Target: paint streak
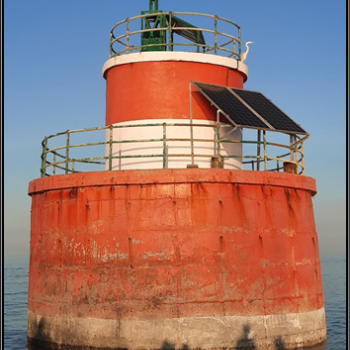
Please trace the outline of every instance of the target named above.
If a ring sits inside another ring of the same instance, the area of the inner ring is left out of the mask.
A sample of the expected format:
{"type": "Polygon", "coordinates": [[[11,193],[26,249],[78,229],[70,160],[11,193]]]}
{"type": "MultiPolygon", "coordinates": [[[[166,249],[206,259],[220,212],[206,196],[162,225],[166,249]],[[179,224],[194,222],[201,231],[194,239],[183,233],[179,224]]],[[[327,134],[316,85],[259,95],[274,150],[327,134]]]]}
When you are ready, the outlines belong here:
{"type": "MultiPolygon", "coordinates": [[[[323,299],[317,242],[309,190],[286,191],[285,186],[251,185],[242,181],[233,184],[228,171],[226,180],[213,169],[209,179],[217,178],[215,182],[205,180],[199,170],[194,170],[202,182],[172,182],[174,172],[159,172],[166,183],[155,183],[155,172],[129,171],[131,180],[136,172],[143,183],[148,176],[149,185],[137,184],[134,179],[129,183],[102,186],[77,187],[41,191],[33,193],[30,274],[28,309],[46,317],[64,313],[73,317],[115,318],[115,308],[123,308],[122,319],[145,317],[160,317],[172,314],[178,317],[190,317],[198,315],[271,315],[315,310],[323,306],[323,299]],[[288,200],[293,208],[293,216],[288,204],[288,200]]],[[[250,176],[248,172],[240,172],[241,176],[250,176]]],[[[260,182],[268,175],[262,173],[260,182]]]]}

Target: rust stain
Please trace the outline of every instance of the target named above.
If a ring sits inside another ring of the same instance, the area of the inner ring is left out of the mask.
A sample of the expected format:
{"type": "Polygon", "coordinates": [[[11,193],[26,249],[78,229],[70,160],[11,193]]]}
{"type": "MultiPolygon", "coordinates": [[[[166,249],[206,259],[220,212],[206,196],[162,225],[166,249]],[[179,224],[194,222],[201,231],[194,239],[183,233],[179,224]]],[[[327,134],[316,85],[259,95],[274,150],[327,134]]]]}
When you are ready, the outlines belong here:
{"type": "Polygon", "coordinates": [[[128,246],[129,256],[130,268],[134,269],[134,263],[133,246],[133,239],[129,237],[128,240],[128,246]]]}
{"type": "Polygon", "coordinates": [[[284,190],[286,197],[289,209],[293,212],[293,208],[291,204],[291,200],[290,195],[289,188],[284,188],[284,190]]]}
{"type": "Polygon", "coordinates": [[[70,189],[69,194],[69,199],[76,199],[77,197],[77,190],[78,190],[75,186],[75,188],[70,189]]]}
{"type": "Polygon", "coordinates": [[[165,315],[180,315],[188,318],[199,313],[205,316],[233,312],[237,315],[274,313],[275,308],[284,313],[316,309],[322,301],[315,299],[313,290],[322,291],[317,242],[314,230],[298,237],[300,245],[308,247],[308,264],[290,252],[298,247],[290,246],[283,230],[296,232],[302,227],[291,214],[292,204],[296,209],[305,208],[304,217],[312,222],[313,216],[310,193],[306,190],[298,190],[298,202],[295,192],[282,188],[246,184],[241,185],[230,182],[220,182],[218,173],[216,182],[188,184],[187,196],[171,197],[171,188],[158,184],[139,186],[135,184],[107,185],[98,189],[94,186],[85,187],[85,192],[66,190],[62,193],[56,190],[32,194],[32,212],[30,278],[28,294],[28,309],[53,317],[62,307],[67,316],[94,317],[107,319],[161,317],[165,315]],[[278,231],[270,228],[268,224],[277,218],[284,226],[278,231]],[[77,203],[76,210],[67,199],[74,199],[77,203]],[[174,220],[175,213],[181,213],[181,219],[174,220]],[[294,273],[292,262],[296,267],[294,273]]]}

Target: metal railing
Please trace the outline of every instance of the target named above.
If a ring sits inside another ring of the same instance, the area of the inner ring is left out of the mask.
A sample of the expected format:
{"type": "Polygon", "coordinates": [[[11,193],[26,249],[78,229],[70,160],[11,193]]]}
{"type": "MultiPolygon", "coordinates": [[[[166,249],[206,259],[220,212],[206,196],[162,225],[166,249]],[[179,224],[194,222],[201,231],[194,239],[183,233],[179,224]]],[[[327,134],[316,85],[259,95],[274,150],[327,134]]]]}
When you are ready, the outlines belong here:
{"type": "Polygon", "coordinates": [[[117,23],[110,31],[110,49],[109,56],[110,58],[124,54],[139,52],[143,49],[162,46],[164,51],[172,51],[180,49],[179,51],[193,47],[195,52],[201,52],[207,54],[211,54],[220,55],[240,60],[241,50],[241,28],[235,23],[227,19],[212,15],[198,13],[182,12],[160,12],[158,13],[144,14],[139,16],[131,17],[117,23]],[[205,17],[213,19],[213,29],[209,29],[196,27],[176,27],[176,30],[171,24],[172,15],[205,17]],[[213,37],[211,44],[183,42],[181,43],[173,42],[172,38],[172,34],[180,31],[185,30],[199,35],[199,33],[210,33],[213,37]],[[168,26],[164,27],[138,30],[134,31],[130,31],[130,22],[146,18],[151,18],[157,16],[167,16],[168,20],[168,26]],[[167,32],[169,40],[164,43],[160,43],[141,45],[132,45],[130,41],[134,35],[141,35],[150,32],[167,32]],[[229,25],[237,32],[236,36],[218,31],[218,26],[221,22],[229,25]],[[122,30],[121,25],[126,24],[125,32],[119,35],[114,33],[117,30],[122,30]],[[114,47],[119,45],[119,48],[114,47]],[[220,43],[221,40],[225,42],[220,43]]]}
{"type": "Polygon", "coordinates": [[[87,171],[104,170],[113,170],[113,161],[131,158],[162,158],[162,167],[167,169],[167,160],[172,157],[188,157],[194,165],[194,159],[205,158],[209,160],[217,159],[218,168],[224,168],[224,160],[233,158],[242,160],[243,165],[251,164],[251,170],[257,171],[261,170],[268,171],[283,171],[283,163],[294,164],[297,173],[304,175],[304,156],[303,143],[298,136],[291,136],[291,141],[289,145],[267,142],[265,130],[261,141],[259,136],[256,141],[240,140],[231,140],[221,137],[220,130],[227,128],[233,129],[231,125],[209,124],[194,124],[193,127],[215,128],[214,139],[182,138],[167,138],[167,129],[173,127],[188,127],[192,129],[192,124],[168,123],[156,123],[153,124],[119,125],[73,130],[69,130],[46,137],[42,142],[41,167],[41,177],[55,175],[59,172],[65,174],[75,173],[87,171]],[[113,135],[113,129],[133,128],[160,127],[160,134],[158,139],[114,140],[113,135]],[[113,145],[120,144],[141,144],[161,142],[160,152],[155,154],[115,155],[113,149],[113,145]],[[191,153],[181,154],[167,154],[167,145],[174,141],[193,145],[197,142],[206,143],[214,148],[216,154],[197,154],[193,152],[194,147],[191,147],[191,153]],[[225,144],[257,145],[257,153],[253,155],[233,154],[223,154],[221,146],[225,144]],[[73,134],[102,131],[108,130],[107,138],[104,131],[104,141],[85,143],[72,143],[71,139],[73,134]],[[287,149],[287,153],[280,155],[268,155],[268,147],[287,149]],[[70,156],[74,149],[83,149],[87,156],[75,157],[70,156]],[[59,137],[63,138],[60,146],[50,148],[49,141],[57,140],[59,137]],[[98,154],[97,156],[90,156],[94,147],[98,154]],[[86,165],[88,170],[76,166],[86,165]],[[259,153],[262,146],[262,154],[259,153]]]}

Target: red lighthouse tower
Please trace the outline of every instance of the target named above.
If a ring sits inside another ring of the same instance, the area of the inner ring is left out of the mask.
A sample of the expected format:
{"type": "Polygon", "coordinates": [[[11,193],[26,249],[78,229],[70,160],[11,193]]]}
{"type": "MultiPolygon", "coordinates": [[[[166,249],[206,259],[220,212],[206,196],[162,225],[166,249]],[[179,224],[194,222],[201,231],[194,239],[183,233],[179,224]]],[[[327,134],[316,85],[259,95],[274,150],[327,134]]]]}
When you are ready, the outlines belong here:
{"type": "Polygon", "coordinates": [[[311,198],[317,193],[315,180],[305,175],[303,144],[309,134],[261,93],[242,89],[249,73],[241,49],[241,30],[237,24],[217,16],[188,13],[161,12],[157,0],[149,0],[149,10],[120,22],[112,28],[110,36],[110,57],[103,67],[103,76],[106,80],[106,126],[64,132],[46,137],[43,142],[41,177],[29,183],[29,193],[32,198],[32,210],[28,304],[28,340],[48,347],[77,346],[93,348],[128,349],[212,349],[224,348],[289,349],[316,344],[327,339],[318,245],[311,198]],[[213,28],[200,28],[198,24],[203,16],[212,19],[213,28]],[[277,134],[286,138],[286,143],[269,142],[277,134]],[[222,23],[232,28],[228,34],[219,31],[222,23]],[[244,137],[248,128],[257,136],[252,140],[244,137]],[[142,24],[140,30],[132,30],[135,21],[142,24]]]}

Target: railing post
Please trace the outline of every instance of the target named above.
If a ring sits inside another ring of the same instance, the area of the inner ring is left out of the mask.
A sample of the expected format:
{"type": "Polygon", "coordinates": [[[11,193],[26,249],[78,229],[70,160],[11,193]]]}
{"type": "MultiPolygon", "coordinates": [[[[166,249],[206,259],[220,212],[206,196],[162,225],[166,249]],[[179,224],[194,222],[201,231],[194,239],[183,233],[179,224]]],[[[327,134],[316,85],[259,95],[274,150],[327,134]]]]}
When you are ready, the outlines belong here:
{"type": "Polygon", "coordinates": [[[72,161],[72,166],[71,173],[74,173],[74,169],[75,163],[76,162],[72,161]]]}
{"type": "Polygon", "coordinates": [[[47,144],[47,139],[46,136],[44,140],[43,140],[42,157],[41,155],[42,160],[41,165],[41,177],[45,177],[46,171],[46,162],[47,154],[46,156],[47,144]]]}
{"type": "Polygon", "coordinates": [[[240,61],[241,51],[241,30],[242,29],[238,28],[238,37],[239,41],[238,48],[238,58],[240,61]]]}
{"type": "Polygon", "coordinates": [[[196,39],[197,43],[196,41],[197,47],[197,53],[201,52],[200,51],[199,40],[200,35],[198,34],[200,34],[198,30],[196,32],[196,39]]]}
{"type": "Polygon", "coordinates": [[[55,162],[56,164],[56,155],[57,154],[53,153],[53,165],[52,174],[55,175],[56,166],[55,162]]]}
{"type": "Polygon", "coordinates": [[[129,20],[127,17],[126,22],[126,53],[129,53],[129,20]]]}
{"type": "Polygon", "coordinates": [[[233,39],[233,51],[232,58],[235,58],[236,54],[236,41],[237,40],[233,39]]]}
{"type": "Polygon", "coordinates": [[[257,171],[261,170],[260,169],[260,148],[261,134],[261,130],[258,130],[257,133],[257,143],[258,141],[257,146],[257,171]]]}
{"type": "Polygon", "coordinates": [[[163,169],[167,168],[166,167],[166,123],[163,123],[163,169]]]}
{"type": "Polygon", "coordinates": [[[304,168],[304,149],[303,142],[301,142],[301,149],[302,165],[302,175],[305,175],[304,168]]]}
{"type": "Polygon", "coordinates": [[[214,37],[214,52],[216,56],[217,53],[217,16],[215,16],[214,28],[215,32],[214,37]]]}
{"type": "Polygon", "coordinates": [[[114,33],[110,32],[110,43],[109,47],[110,45],[109,50],[109,58],[112,58],[112,42],[113,38],[112,40],[113,34],[114,33]]]}
{"type": "Polygon", "coordinates": [[[109,171],[113,170],[112,169],[112,155],[113,151],[112,153],[113,139],[113,125],[110,125],[109,130],[109,171]]]}
{"type": "Polygon", "coordinates": [[[70,137],[69,130],[67,130],[66,135],[66,149],[65,166],[65,174],[68,174],[69,158],[69,139],[70,137]]]}
{"type": "Polygon", "coordinates": [[[292,149],[293,140],[293,136],[291,134],[290,136],[290,148],[289,146],[290,150],[290,160],[293,161],[294,161],[294,151],[292,149]]]}
{"type": "Polygon", "coordinates": [[[190,124],[191,122],[190,128],[190,132],[191,148],[191,165],[194,166],[194,149],[193,132],[193,120],[191,115],[190,124]]]}
{"type": "Polygon", "coordinates": [[[191,152],[191,164],[189,164],[188,163],[187,168],[198,168],[198,165],[194,164],[194,150],[193,131],[193,127],[192,108],[192,102],[191,89],[191,85],[192,83],[190,81],[189,86],[189,105],[190,123],[190,134],[191,152]]]}
{"type": "Polygon", "coordinates": [[[267,171],[267,152],[266,137],[266,132],[267,131],[263,130],[263,138],[264,154],[264,170],[267,171]]]}
{"type": "Polygon", "coordinates": [[[172,51],[173,51],[173,47],[172,42],[173,44],[172,38],[173,40],[172,35],[172,27],[171,23],[172,19],[172,12],[169,12],[169,50],[172,51]]]}
{"type": "Polygon", "coordinates": [[[222,165],[221,158],[220,147],[221,149],[220,138],[220,126],[221,125],[217,124],[217,147],[218,163],[218,167],[219,169],[223,168],[222,165]]]}

